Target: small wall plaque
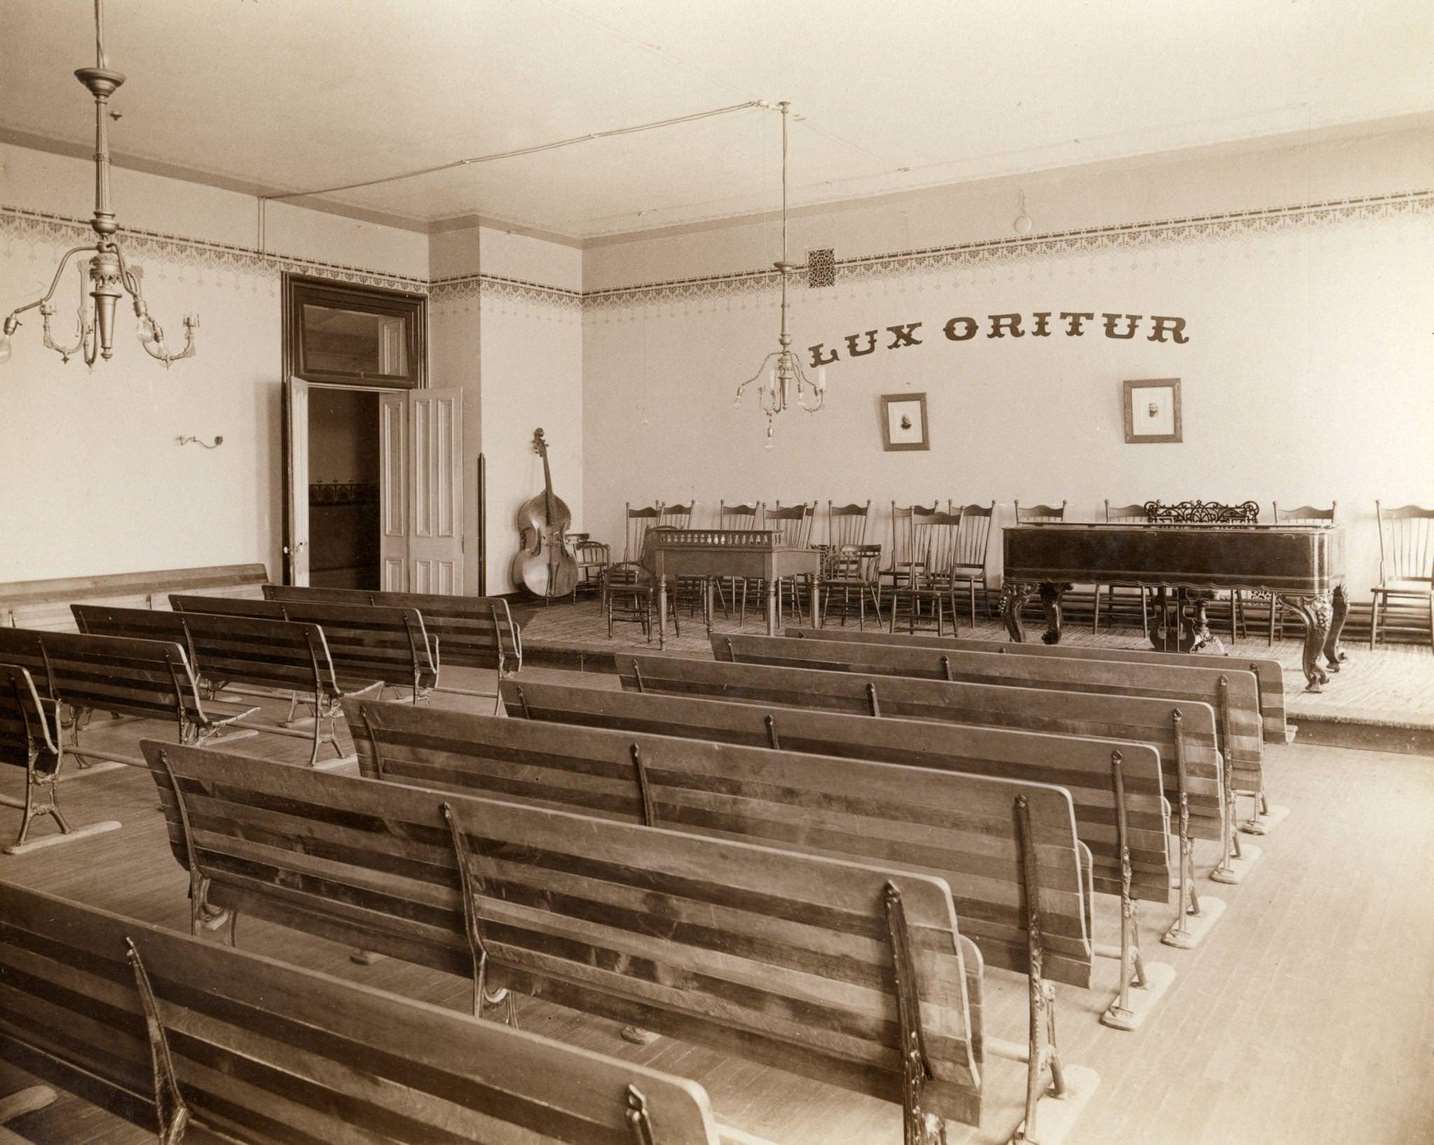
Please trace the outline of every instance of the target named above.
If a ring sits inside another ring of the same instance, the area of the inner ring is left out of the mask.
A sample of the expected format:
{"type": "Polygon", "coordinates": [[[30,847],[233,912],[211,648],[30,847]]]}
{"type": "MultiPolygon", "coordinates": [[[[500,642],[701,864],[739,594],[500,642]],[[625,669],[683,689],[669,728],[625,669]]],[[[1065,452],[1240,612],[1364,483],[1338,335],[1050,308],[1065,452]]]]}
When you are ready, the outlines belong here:
{"type": "Polygon", "coordinates": [[[1159,379],[1129,380],[1123,381],[1125,443],[1177,443],[1182,441],[1182,429],[1180,379],[1159,379]]]}
{"type": "Polygon", "coordinates": [[[929,450],[926,393],[885,394],[881,396],[883,440],[885,450],[929,450]]]}

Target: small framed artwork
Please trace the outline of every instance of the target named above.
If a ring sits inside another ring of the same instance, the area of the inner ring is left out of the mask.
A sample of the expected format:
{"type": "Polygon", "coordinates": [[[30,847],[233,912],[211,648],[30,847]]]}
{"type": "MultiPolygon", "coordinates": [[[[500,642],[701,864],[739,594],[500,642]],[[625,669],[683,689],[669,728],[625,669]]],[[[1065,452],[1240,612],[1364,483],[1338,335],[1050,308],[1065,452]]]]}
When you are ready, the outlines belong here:
{"type": "Polygon", "coordinates": [[[1182,441],[1182,430],[1180,378],[1160,379],[1126,380],[1123,385],[1125,442],[1130,444],[1141,443],[1177,443],[1182,441]]]}
{"type": "Polygon", "coordinates": [[[885,450],[929,450],[926,396],[925,392],[888,394],[881,396],[883,438],[885,450]]]}

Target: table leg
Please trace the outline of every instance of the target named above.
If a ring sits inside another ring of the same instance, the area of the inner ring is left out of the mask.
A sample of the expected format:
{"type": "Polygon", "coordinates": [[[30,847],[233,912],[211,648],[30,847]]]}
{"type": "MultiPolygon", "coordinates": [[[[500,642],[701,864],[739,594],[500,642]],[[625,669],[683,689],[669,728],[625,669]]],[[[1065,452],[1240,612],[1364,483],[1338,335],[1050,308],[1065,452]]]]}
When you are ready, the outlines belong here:
{"type": "Polygon", "coordinates": [[[659,577],[658,593],[659,603],[659,651],[665,648],[665,635],[668,607],[666,577],[659,577]]]}
{"type": "Polygon", "coordinates": [[[704,615],[707,635],[709,639],[712,631],[713,607],[713,592],[714,578],[709,576],[704,579],[704,615]]]}
{"type": "Polygon", "coordinates": [[[778,578],[770,577],[767,583],[767,636],[776,636],[778,625],[778,603],[779,591],[778,578]]]}
{"type": "Polygon", "coordinates": [[[811,605],[811,611],[814,627],[819,628],[823,627],[821,603],[820,577],[812,578],[810,595],[811,605]]]}

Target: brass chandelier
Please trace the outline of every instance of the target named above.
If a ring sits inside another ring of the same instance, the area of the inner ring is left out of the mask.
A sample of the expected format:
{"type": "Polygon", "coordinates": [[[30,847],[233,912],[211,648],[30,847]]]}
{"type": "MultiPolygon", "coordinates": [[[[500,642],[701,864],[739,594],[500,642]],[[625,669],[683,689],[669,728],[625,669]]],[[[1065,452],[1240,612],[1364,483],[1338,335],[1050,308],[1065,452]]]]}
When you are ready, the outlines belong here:
{"type": "Polygon", "coordinates": [[[790,274],[805,269],[805,264],[792,264],[788,257],[788,132],[789,100],[777,103],[782,125],[782,173],[781,258],[773,264],[780,277],[780,293],[778,349],[768,354],[755,374],[737,387],[734,406],[740,406],[744,390],[756,382],[760,408],[767,418],[766,447],[771,448],[774,431],[774,417],[793,404],[810,414],[823,407],[826,385],[824,368],[818,368],[815,380],[807,378],[797,355],[791,349],[791,337],[788,331],[788,279],[790,274]]]}
{"type": "Polygon", "coordinates": [[[14,310],[4,319],[0,342],[0,364],[10,359],[11,337],[21,324],[19,315],[37,307],[41,317],[44,346],[60,354],[63,363],[78,354],[91,367],[98,357],[108,360],[113,356],[115,305],[124,294],[130,295],[138,325],[138,339],[147,353],[168,367],[172,362],[190,357],[195,353],[194,335],[199,323],[193,314],[184,319],[186,335],[182,350],[170,352],[162,328],[151,318],[136,274],[129,269],[116,236],[120,229],[110,205],[110,163],[107,128],[109,97],[125,82],[125,75],[109,68],[103,40],[102,0],[95,0],[96,66],[76,69],[75,76],[94,97],[96,121],[95,178],[95,208],[90,224],[98,239],[93,245],[75,247],[64,254],[45,295],[14,310]],[[53,341],[50,321],[57,310],[52,300],[73,257],[92,250],[87,270],[82,262],[75,262],[80,276],[77,328],[73,342],[66,346],[53,341]]]}

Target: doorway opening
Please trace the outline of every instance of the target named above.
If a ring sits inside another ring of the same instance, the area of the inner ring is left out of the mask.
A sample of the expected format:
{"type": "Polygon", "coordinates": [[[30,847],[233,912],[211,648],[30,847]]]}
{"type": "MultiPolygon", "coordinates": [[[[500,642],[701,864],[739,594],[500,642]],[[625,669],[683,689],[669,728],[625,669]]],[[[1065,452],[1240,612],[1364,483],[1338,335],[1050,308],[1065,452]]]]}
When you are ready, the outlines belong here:
{"type": "Polygon", "coordinates": [[[381,492],[380,393],[370,389],[316,387],[311,390],[308,415],[309,584],[319,587],[381,590],[381,492]]]}

